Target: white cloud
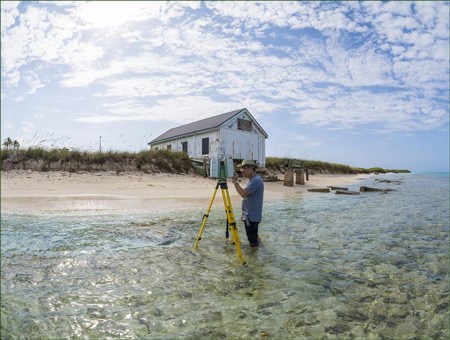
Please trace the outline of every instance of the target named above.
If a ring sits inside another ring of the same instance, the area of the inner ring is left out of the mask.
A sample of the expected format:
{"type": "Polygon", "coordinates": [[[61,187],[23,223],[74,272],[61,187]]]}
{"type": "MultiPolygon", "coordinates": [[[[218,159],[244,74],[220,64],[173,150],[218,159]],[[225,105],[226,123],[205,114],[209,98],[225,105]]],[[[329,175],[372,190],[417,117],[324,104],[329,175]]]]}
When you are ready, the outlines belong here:
{"type": "Polygon", "coordinates": [[[35,132],[35,128],[36,128],[34,123],[32,122],[28,122],[22,122],[20,129],[20,133],[21,133],[24,135],[30,136],[31,135],[35,132]]]}
{"type": "Polygon", "coordinates": [[[74,12],[76,18],[87,26],[94,29],[110,28],[116,28],[128,22],[145,21],[151,18],[157,19],[167,24],[171,19],[183,16],[188,8],[196,9],[200,7],[200,2],[174,2],[152,1],[90,1],[80,3],[74,12]]]}
{"type": "Polygon", "coordinates": [[[23,77],[24,81],[29,88],[29,91],[28,89],[27,94],[31,94],[35,93],[38,89],[44,87],[44,84],[41,83],[37,76],[35,72],[29,71],[27,71],[24,75],[23,77]]]}
{"type": "Polygon", "coordinates": [[[399,131],[431,130],[448,123],[448,112],[433,105],[428,105],[426,99],[418,97],[413,97],[407,91],[374,93],[362,90],[356,90],[350,94],[344,93],[333,96],[333,106],[326,107],[322,100],[328,95],[325,89],[320,97],[316,94],[312,95],[314,98],[306,97],[304,101],[299,107],[297,112],[298,118],[298,122],[302,124],[312,124],[329,128],[356,128],[357,126],[372,125],[380,126],[380,130],[399,131]]]}
{"type": "Polygon", "coordinates": [[[296,143],[297,146],[303,148],[307,148],[307,149],[315,147],[322,144],[322,141],[314,140],[311,138],[304,135],[297,134],[290,137],[295,141],[299,141],[299,143],[296,143]]]}
{"type": "Polygon", "coordinates": [[[61,84],[66,87],[84,87],[92,83],[98,79],[100,79],[122,73],[126,68],[126,63],[118,61],[112,61],[106,68],[100,69],[93,68],[95,69],[85,67],[81,69],[68,74],[66,79],[62,80],[61,84]]]}
{"type": "Polygon", "coordinates": [[[11,26],[16,22],[16,18],[19,13],[17,7],[20,3],[16,1],[2,1],[0,2],[1,10],[1,31],[3,36],[3,31],[11,26]]]}
{"type": "MultiPolygon", "coordinates": [[[[429,2],[346,2],[236,2],[115,2],[25,3],[20,14],[14,3],[2,3],[2,23],[5,16],[5,27],[2,31],[2,57],[2,99],[13,93],[36,95],[40,93],[37,89],[45,85],[61,86],[63,91],[84,91],[89,86],[88,97],[98,104],[88,111],[82,101],[72,101],[84,115],[71,116],[73,120],[92,123],[130,120],[168,120],[179,123],[187,122],[195,111],[195,118],[245,107],[257,115],[282,110],[298,117],[298,122],[330,127],[348,128],[366,124],[377,124],[384,129],[398,130],[431,129],[445,122],[445,111],[433,99],[448,100],[448,14],[448,3],[429,2]]],[[[76,97],[69,92],[64,92],[69,99],[76,97]]]]}
{"type": "Polygon", "coordinates": [[[111,114],[99,115],[85,114],[81,117],[73,119],[77,121],[88,123],[100,123],[126,121],[157,121],[164,120],[182,124],[209,117],[218,113],[231,111],[242,107],[239,103],[220,102],[204,96],[188,96],[184,97],[178,97],[174,99],[163,99],[159,100],[153,105],[145,105],[142,103],[137,104],[136,101],[126,100],[103,105],[108,108],[111,114]]]}

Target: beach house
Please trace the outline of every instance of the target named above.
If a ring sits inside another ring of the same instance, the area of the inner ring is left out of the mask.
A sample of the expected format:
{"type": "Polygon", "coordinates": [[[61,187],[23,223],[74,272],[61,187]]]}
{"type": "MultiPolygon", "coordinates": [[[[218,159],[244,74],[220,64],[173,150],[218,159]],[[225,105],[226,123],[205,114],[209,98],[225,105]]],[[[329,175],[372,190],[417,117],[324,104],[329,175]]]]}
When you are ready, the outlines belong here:
{"type": "Polygon", "coordinates": [[[237,110],[221,114],[173,128],[165,132],[148,143],[152,150],[165,149],[186,152],[192,159],[210,159],[218,157],[231,157],[236,161],[250,159],[258,162],[261,166],[265,166],[265,141],[269,136],[246,108],[237,110]]]}

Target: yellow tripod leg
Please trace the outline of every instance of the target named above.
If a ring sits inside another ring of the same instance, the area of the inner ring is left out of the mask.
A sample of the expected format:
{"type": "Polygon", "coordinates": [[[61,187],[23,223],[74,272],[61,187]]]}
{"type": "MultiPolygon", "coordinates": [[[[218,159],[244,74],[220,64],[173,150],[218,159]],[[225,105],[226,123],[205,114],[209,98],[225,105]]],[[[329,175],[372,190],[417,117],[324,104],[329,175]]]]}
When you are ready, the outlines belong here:
{"type": "Polygon", "coordinates": [[[195,244],[193,248],[196,249],[197,249],[199,241],[201,240],[201,236],[206,224],[207,218],[208,218],[216,195],[219,185],[217,184],[215,188],[214,192],[208,207],[206,214],[204,214],[201,227],[198,234],[195,244]]]}
{"type": "Polygon", "coordinates": [[[238,231],[236,227],[236,223],[229,193],[228,188],[225,183],[224,187],[221,187],[221,190],[225,208],[227,216],[229,226],[231,230],[232,237],[235,244],[238,257],[242,264],[246,264],[246,262],[242,255],[238,231]]]}

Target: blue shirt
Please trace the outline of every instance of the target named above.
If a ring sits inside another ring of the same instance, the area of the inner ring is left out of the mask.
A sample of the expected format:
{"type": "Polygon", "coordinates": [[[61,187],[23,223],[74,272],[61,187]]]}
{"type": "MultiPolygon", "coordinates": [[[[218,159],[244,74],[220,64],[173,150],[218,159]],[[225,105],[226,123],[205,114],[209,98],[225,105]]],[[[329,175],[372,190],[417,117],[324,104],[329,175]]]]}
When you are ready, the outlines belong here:
{"type": "Polygon", "coordinates": [[[242,200],[242,212],[247,215],[249,220],[253,222],[261,222],[262,218],[262,212],[264,189],[264,184],[260,176],[256,175],[250,179],[245,188],[250,194],[242,200]]]}

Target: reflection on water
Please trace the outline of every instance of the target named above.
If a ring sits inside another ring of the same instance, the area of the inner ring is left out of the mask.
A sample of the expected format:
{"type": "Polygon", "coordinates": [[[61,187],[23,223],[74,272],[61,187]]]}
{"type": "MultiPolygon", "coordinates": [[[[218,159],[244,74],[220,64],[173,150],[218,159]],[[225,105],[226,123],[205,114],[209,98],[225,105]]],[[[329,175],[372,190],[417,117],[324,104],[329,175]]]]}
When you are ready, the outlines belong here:
{"type": "MultiPolygon", "coordinates": [[[[449,295],[448,247],[449,243],[449,179],[410,175],[401,177],[402,184],[382,184],[398,191],[353,196],[323,195],[294,196],[284,201],[267,202],[261,230],[264,246],[258,250],[248,247],[242,227],[240,234],[247,266],[241,266],[231,241],[225,240],[224,212],[220,208],[212,211],[197,252],[191,251],[200,226],[203,209],[155,215],[140,213],[132,216],[79,214],[55,216],[7,214],[2,215],[2,284],[2,338],[112,338],[119,337],[159,339],[188,338],[383,338],[444,338],[448,335],[449,295]]],[[[378,184],[368,180],[365,184],[378,184]]]]}

